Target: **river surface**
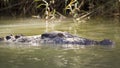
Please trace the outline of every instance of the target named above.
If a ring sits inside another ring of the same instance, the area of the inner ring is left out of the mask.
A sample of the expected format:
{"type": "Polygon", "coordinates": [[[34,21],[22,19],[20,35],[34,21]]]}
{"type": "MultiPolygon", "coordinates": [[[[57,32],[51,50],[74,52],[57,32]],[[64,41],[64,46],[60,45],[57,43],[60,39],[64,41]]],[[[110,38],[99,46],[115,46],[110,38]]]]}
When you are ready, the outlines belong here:
{"type": "Polygon", "coordinates": [[[105,39],[110,39],[115,42],[115,45],[113,46],[107,47],[109,46],[84,46],[68,47],[66,45],[56,46],[58,45],[40,45],[34,46],[30,45],[18,44],[0,43],[0,68],[120,68],[120,23],[118,19],[104,19],[98,18],[90,20],[86,22],[78,23],[73,22],[72,19],[67,19],[62,21],[56,20],[56,22],[47,22],[47,24],[45,20],[27,18],[9,19],[8,18],[6,19],[2,18],[4,19],[0,19],[0,37],[5,36],[11,34],[22,34],[27,36],[30,35],[38,35],[43,33],[47,31],[66,31],[72,34],[82,37],[99,41],[105,39]],[[66,46],[66,47],[60,47],[62,46],[66,46]]]}

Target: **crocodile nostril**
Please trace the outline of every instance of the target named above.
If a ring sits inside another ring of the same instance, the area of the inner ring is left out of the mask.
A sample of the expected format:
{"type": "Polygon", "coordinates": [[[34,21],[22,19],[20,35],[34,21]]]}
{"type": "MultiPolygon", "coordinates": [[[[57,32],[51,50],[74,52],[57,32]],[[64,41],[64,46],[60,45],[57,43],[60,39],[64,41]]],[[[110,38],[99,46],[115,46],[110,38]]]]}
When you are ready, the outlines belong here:
{"type": "Polygon", "coordinates": [[[6,36],[6,40],[12,39],[11,38],[11,36],[6,36]]]}

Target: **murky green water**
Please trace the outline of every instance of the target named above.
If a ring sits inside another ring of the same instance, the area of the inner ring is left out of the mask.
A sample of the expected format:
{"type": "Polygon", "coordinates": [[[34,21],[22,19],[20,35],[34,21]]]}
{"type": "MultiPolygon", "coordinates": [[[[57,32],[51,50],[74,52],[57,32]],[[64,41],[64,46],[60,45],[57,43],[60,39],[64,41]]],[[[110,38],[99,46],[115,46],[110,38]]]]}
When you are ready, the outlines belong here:
{"type": "MultiPolygon", "coordinates": [[[[44,46],[39,46],[21,45],[13,44],[9,45],[9,44],[0,43],[0,68],[120,68],[120,23],[118,20],[110,19],[109,20],[97,19],[91,20],[85,23],[74,23],[70,20],[68,19],[66,20],[58,23],[54,23],[54,28],[55,29],[51,28],[53,25],[52,23],[49,23],[48,30],[49,31],[57,30],[62,31],[66,31],[76,35],[91,39],[97,40],[101,40],[105,38],[107,38],[112,40],[115,42],[115,46],[112,47],[112,48],[100,46],[89,46],[84,48],[74,49],[58,47],[52,45],[44,46]]],[[[45,26],[45,22],[44,20],[34,19],[1,19],[0,22],[0,36],[4,36],[12,33],[13,34],[35,35],[40,34],[46,31],[45,26]]]]}

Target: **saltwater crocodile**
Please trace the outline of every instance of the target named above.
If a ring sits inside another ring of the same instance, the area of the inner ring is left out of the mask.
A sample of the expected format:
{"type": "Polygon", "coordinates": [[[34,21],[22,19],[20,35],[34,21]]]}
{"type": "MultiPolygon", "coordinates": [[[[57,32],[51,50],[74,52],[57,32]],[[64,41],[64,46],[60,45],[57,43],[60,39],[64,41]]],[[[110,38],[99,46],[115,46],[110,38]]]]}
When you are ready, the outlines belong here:
{"type": "Polygon", "coordinates": [[[113,41],[109,40],[110,39],[105,39],[101,41],[97,41],[81,37],[74,35],[71,34],[67,32],[55,31],[54,32],[50,32],[44,33],[40,35],[31,36],[17,35],[13,36],[15,35],[9,35],[5,37],[1,38],[0,39],[1,43],[3,41],[4,42],[8,42],[13,43],[11,42],[15,43],[19,43],[34,44],[57,44],[55,45],[60,44],[65,44],[80,45],[113,45],[114,44],[113,41]]]}

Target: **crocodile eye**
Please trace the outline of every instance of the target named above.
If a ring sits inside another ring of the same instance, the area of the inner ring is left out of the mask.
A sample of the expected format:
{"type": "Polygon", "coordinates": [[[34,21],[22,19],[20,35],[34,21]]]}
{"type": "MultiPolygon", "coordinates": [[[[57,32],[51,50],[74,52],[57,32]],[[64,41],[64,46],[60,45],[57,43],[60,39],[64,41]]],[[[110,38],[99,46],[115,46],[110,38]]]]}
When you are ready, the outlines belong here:
{"type": "Polygon", "coordinates": [[[11,36],[6,36],[7,41],[8,40],[11,39],[11,36]]]}
{"type": "Polygon", "coordinates": [[[61,33],[56,34],[60,37],[64,37],[65,36],[61,33]]]}
{"type": "Polygon", "coordinates": [[[44,39],[44,38],[48,38],[49,36],[49,34],[42,34],[41,38],[44,39]]]}

